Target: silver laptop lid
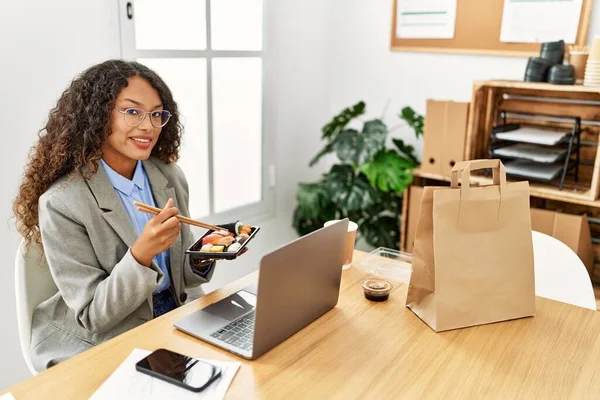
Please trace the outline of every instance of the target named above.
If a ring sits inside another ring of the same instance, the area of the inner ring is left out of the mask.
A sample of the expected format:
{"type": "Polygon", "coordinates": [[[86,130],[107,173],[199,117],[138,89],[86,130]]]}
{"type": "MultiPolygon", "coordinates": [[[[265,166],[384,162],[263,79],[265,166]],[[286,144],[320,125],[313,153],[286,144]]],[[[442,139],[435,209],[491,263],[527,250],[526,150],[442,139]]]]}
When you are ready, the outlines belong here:
{"type": "Polygon", "coordinates": [[[254,342],[252,358],[256,358],[268,351],[334,307],[338,301],[344,253],[344,249],[348,226],[348,219],[344,219],[336,223],[306,235],[264,256],[260,264],[254,333],[254,342]]]}

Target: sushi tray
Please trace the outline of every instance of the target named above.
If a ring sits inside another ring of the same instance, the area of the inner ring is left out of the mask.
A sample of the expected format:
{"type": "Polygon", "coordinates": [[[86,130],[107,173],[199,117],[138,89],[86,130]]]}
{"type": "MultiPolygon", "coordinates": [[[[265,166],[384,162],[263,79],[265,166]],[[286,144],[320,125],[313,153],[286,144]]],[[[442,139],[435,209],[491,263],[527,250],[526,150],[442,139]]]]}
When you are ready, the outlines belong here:
{"type": "Polygon", "coordinates": [[[185,252],[190,255],[190,261],[195,264],[205,260],[229,260],[236,259],[241,253],[246,246],[248,242],[254,238],[260,228],[256,226],[242,225],[238,223],[234,229],[235,233],[227,229],[217,231],[209,230],[185,252]]]}

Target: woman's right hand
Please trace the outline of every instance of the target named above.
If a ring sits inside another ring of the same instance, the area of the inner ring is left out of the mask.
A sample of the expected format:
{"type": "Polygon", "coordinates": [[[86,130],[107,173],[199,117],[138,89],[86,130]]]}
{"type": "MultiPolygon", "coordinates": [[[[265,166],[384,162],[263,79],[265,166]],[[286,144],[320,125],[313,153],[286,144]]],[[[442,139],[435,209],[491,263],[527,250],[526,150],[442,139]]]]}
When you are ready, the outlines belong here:
{"type": "Polygon", "coordinates": [[[160,213],[149,220],[146,224],[141,234],[131,248],[131,252],[134,258],[141,264],[146,266],[150,266],[153,258],[171,247],[179,235],[181,226],[179,220],[175,217],[178,213],[178,209],[174,207],[174,200],[170,198],[160,213]]]}

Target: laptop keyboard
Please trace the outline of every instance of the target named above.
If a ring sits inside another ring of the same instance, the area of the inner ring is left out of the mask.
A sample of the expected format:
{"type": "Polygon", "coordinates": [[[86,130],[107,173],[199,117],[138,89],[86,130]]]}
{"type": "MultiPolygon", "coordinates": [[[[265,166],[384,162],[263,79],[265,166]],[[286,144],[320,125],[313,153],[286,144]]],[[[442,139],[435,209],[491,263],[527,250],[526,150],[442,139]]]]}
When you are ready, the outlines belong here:
{"type": "Polygon", "coordinates": [[[212,333],[210,336],[223,341],[235,347],[245,350],[250,350],[252,349],[255,314],[256,313],[252,312],[234,321],[222,328],[212,333]]]}

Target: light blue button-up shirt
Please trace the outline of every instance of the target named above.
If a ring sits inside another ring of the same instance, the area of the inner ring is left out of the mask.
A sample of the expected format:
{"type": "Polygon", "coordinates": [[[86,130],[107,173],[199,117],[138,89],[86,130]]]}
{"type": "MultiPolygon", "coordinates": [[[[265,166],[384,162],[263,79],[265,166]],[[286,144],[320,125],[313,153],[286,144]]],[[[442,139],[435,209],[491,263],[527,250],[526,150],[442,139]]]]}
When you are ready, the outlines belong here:
{"type": "MultiPolygon", "coordinates": [[[[143,166],[142,162],[138,160],[132,180],[127,179],[115,171],[107,164],[102,159],[100,162],[105,171],[128,215],[138,238],[146,224],[153,216],[153,215],[138,211],[133,201],[137,201],[157,207],[156,206],[152,193],[150,184],[143,166]]],[[[169,250],[167,250],[154,257],[154,260],[164,274],[164,279],[154,292],[157,293],[167,288],[171,285],[170,273],[169,250]]]]}

